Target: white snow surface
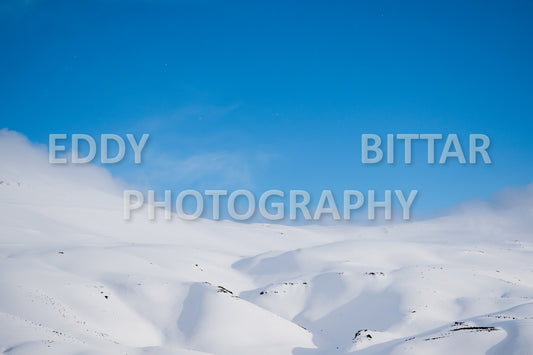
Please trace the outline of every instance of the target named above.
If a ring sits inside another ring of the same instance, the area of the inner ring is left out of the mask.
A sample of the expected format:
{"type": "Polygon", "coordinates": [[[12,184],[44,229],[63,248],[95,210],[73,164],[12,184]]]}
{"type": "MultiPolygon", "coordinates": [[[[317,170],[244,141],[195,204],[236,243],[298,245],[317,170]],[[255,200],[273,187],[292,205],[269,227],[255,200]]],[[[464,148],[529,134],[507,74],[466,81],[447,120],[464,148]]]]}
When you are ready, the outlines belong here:
{"type": "Polygon", "coordinates": [[[130,221],[122,220],[122,188],[105,169],[93,166],[49,166],[45,147],[34,146],[19,133],[3,130],[0,134],[0,348],[6,354],[454,354],[533,354],[533,187],[503,191],[494,200],[459,206],[450,215],[417,222],[372,226],[343,225],[321,226],[290,226],[203,220],[188,222],[175,218],[168,223],[160,213],[156,222],[149,222],[143,212],[130,221]]]}

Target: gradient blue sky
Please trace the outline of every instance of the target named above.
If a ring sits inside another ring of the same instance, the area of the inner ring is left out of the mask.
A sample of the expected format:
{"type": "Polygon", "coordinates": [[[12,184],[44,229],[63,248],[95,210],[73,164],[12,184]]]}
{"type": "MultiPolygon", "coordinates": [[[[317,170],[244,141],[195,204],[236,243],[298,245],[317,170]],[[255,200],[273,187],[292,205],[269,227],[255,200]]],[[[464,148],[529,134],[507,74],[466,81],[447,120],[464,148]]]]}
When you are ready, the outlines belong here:
{"type": "Polygon", "coordinates": [[[424,216],[469,199],[486,198],[499,189],[525,185],[533,181],[533,150],[531,137],[533,126],[533,1],[301,1],[235,2],[195,1],[5,1],[0,6],[0,126],[21,132],[35,142],[47,144],[49,133],[126,134],[151,133],[143,165],[134,167],[130,159],[108,170],[139,188],[173,189],[198,188],[249,188],[259,193],[270,188],[310,190],[318,198],[320,190],[419,189],[414,216],[424,216]],[[415,146],[413,165],[405,166],[398,151],[396,165],[363,166],[360,159],[360,142],[362,133],[458,133],[465,144],[469,133],[483,133],[490,136],[493,165],[462,166],[454,161],[444,165],[426,165],[424,145],[415,146]]]}

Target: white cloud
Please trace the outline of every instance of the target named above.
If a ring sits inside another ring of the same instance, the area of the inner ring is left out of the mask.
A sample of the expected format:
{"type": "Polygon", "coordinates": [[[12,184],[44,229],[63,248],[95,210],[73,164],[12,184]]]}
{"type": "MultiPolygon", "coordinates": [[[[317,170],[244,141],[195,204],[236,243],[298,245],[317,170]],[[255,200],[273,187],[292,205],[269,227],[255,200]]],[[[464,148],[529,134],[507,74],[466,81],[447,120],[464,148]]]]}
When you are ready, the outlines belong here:
{"type": "Polygon", "coordinates": [[[69,164],[51,165],[48,161],[47,146],[32,144],[24,135],[3,128],[0,132],[0,180],[10,184],[40,186],[45,186],[49,189],[56,187],[62,191],[67,191],[66,187],[77,189],[91,189],[114,194],[119,194],[121,183],[116,179],[105,169],[92,164],[73,165],[69,164]]]}

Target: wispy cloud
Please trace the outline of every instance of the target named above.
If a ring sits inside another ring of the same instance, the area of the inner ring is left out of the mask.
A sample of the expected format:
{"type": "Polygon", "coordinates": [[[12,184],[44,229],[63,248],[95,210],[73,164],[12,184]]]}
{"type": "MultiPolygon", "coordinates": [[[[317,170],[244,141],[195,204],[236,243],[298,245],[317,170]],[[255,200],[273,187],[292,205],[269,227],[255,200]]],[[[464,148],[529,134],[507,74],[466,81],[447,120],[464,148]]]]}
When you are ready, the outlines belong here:
{"type": "Polygon", "coordinates": [[[169,113],[161,114],[155,114],[140,118],[141,119],[132,120],[130,129],[144,131],[148,129],[152,132],[167,132],[170,127],[174,127],[192,121],[212,121],[222,119],[239,108],[241,105],[239,102],[226,105],[200,104],[193,104],[179,107],[169,113]]]}
{"type": "Polygon", "coordinates": [[[219,151],[196,154],[182,159],[177,159],[166,154],[160,155],[151,162],[151,174],[154,179],[161,181],[166,180],[170,183],[187,184],[191,185],[208,184],[219,187],[226,186],[240,186],[247,189],[253,185],[252,173],[248,157],[241,153],[219,151]]]}

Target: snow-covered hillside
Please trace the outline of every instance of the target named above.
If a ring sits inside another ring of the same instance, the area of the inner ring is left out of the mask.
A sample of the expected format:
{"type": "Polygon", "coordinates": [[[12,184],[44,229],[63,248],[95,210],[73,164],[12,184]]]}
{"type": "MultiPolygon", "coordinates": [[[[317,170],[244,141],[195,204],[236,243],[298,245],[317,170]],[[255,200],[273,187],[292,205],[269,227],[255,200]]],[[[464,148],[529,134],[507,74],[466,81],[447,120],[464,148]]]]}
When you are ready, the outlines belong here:
{"type": "Polygon", "coordinates": [[[381,226],[291,226],[202,221],[187,222],[179,220],[150,222],[138,214],[131,222],[122,221],[121,188],[105,170],[95,167],[49,167],[45,148],[32,146],[24,137],[10,131],[0,132],[0,350],[10,354],[301,354],[533,354],[533,188],[503,192],[494,202],[463,206],[453,215],[420,222],[381,226]]]}

